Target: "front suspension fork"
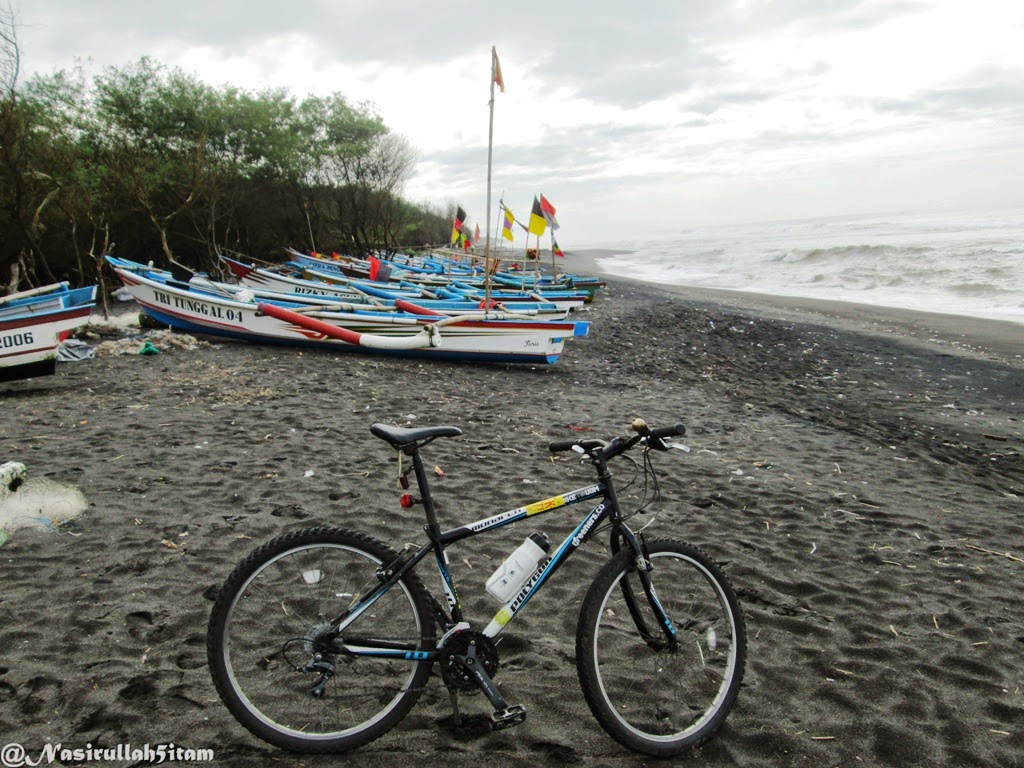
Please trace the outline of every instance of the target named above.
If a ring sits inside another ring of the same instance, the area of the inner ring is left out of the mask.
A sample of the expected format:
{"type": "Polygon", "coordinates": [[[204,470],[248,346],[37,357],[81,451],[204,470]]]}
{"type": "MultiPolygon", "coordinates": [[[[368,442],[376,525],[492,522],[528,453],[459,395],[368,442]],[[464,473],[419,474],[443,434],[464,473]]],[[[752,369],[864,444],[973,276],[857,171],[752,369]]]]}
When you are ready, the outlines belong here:
{"type": "Polygon", "coordinates": [[[634,560],[633,565],[652,613],[660,626],[660,631],[652,630],[642,612],[634,588],[626,578],[621,579],[619,583],[629,613],[640,635],[648,646],[659,651],[667,648],[672,652],[677,646],[678,642],[674,625],[666,613],[658,598],[650,576],[653,566],[649,557],[643,533],[636,537],[625,525],[613,530],[611,546],[613,556],[623,548],[620,539],[624,540],[625,548],[633,554],[634,560]]]}

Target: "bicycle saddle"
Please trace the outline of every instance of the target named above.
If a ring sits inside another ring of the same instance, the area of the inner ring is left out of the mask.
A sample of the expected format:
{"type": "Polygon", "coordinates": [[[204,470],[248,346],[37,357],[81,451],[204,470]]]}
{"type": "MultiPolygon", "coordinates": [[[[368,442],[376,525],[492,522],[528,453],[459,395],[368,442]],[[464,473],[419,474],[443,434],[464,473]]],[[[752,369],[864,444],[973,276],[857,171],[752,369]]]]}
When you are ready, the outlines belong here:
{"type": "Polygon", "coordinates": [[[369,428],[372,434],[386,441],[397,449],[425,440],[441,437],[451,437],[461,435],[463,430],[453,426],[441,426],[410,428],[398,427],[379,423],[375,423],[369,428]]]}

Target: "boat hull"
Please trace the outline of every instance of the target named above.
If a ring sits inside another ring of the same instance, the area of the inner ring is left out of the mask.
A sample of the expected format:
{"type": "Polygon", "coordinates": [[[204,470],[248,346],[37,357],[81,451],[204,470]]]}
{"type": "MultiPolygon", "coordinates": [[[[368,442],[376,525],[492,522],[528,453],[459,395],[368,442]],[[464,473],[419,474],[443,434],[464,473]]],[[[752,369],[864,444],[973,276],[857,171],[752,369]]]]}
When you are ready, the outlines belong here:
{"type": "MultiPolygon", "coordinates": [[[[156,319],[177,329],[261,343],[278,344],[350,352],[360,352],[435,359],[537,364],[552,364],[560,357],[566,337],[586,334],[586,323],[540,321],[468,320],[455,322],[453,318],[433,316],[415,316],[402,313],[347,312],[308,312],[309,316],[361,335],[365,341],[358,345],[334,338],[296,323],[270,316],[260,311],[255,303],[238,301],[185,290],[119,269],[117,274],[139,304],[156,319]],[[373,339],[405,337],[418,334],[431,323],[442,325],[440,346],[426,346],[416,349],[381,349],[373,346],[373,339]]],[[[302,309],[297,304],[288,309],[302,309]]]]}
{"type": "Polygon", "coordinates": [[[86,323],[92,310],[92,303],[34,314],[0,319],[0,382],[16,380],[45,375],[52,375],[55,371],[57,348],[63,337],[72,330],[86,323]]]}

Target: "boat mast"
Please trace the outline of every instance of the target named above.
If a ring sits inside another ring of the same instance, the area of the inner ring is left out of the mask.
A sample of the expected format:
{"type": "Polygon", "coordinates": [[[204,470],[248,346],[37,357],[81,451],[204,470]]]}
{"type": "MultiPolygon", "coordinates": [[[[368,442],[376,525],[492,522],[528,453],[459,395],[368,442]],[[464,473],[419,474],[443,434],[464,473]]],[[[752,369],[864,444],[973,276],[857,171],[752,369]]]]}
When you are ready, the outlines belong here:
{"type": "Polygon", "coordinates": [[[488,157],[487,172],[487,186],[486,215],[487,219],[484,262],[485,270],[485,307],[490,307],[492,281],[491,270],[491,238],[490,234],[491,218],[491,206],[492,202],[491,191],[494,110],[495,98],[495,85],[497,78],[497,61],[496,47],[492,45],[492,63],[490,80],[488,157]]]}

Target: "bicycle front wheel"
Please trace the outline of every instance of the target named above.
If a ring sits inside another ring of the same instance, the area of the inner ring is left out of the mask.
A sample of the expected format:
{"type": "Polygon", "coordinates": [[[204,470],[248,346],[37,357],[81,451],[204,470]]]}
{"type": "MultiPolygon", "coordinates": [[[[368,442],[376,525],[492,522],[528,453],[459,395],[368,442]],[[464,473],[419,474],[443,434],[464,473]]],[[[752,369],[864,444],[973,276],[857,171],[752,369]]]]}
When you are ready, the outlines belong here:
{"type": "Polygon", "coordinates": [[[397,557],[385,544],[363,534],[335,528],[316,528],[285,534],[254,551],[231,573],[214,604],[207,636],[208,659],[214,683],[228,709],[242,725],[267,742],[292,751],[322,753],[343,751],[370,742],[398,723],[415,703],[428,679],[431,664],[421,657],[434,648],[434,623],[425,586],[409,573],[363,613],[338,638],[329,622],[380,584],[377,569],[397,557]],[[358,645],[394,649],[391,657],[356,656],[346,652],[344,643],[358,637],[358,645]]]}
{"type": "Polygon", "coordinates": [[[677,644],[671,648],[640,581],[633,552],[624,549],[602,568],[584,599],[577,630],[577,669],[585,698],[596,719],[611,736],[630,749],[653,756],[673,756],[702,743],[718,732],[738,694],[745,661],[745,627],[734,590],[719,566],[702,550],[679,541],[655,540],[648,545],[649,573],[655,596],[673,626],[677,644]]]}

